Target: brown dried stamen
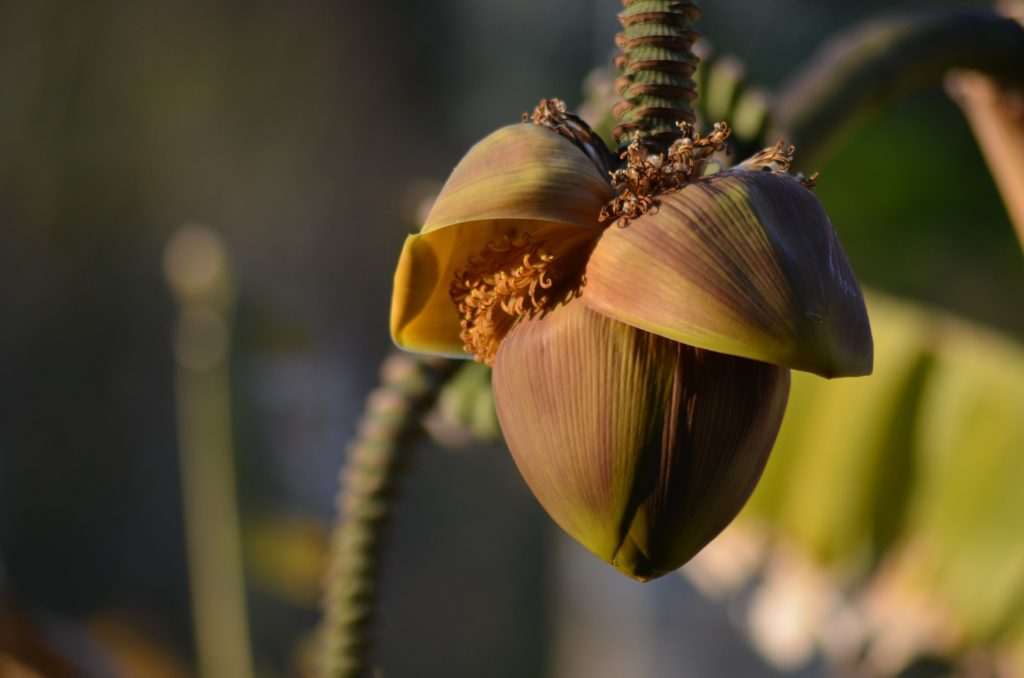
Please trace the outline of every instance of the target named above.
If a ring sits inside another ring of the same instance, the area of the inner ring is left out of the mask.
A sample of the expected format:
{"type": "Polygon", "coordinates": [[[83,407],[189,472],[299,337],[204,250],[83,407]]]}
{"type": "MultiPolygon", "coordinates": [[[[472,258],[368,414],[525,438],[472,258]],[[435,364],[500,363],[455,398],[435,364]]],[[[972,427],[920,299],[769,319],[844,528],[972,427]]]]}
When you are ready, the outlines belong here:
{"type": "Polygon", "coordinates": [[[656,196],[679,188],[701,177],[713,155],[724,150],[731,131],[726,123],[716,123],[711,134],[703,138],[688,122],[678,124],[683,136],[675,141],[664,155],[651,152],[638,133],[620,157],[626,161],[626,167],[610,173],[612,186],[622,192],[603,208],[599,217],[600,222],[613,220],[623,227],[658,204],[656,196]]]}
{"type": "Polygon", "coordinates": [[[806,176],[802,173],[798,173],[795,178],[801,185],[810,190],[814,189],[820,177],[820,172],[813,172],[810,176],[806,176]]]}
{"type": "Polygon", "coordinates": [[[567,107],[564,102],[556,98],[550,99],[542,99],[531,115],[524,113],[522,117],[523,122],[532,121],[534,124],[546,126],[552,129],[556,129],[562,125],[567,120],[567,107]]]}
{"type": "Polygon", "coordinates": [[[788,174],[795,156],[796,148],[791,145],[787,147],[784,141],[779,140],[775,145],[764,149],[740,164],[741,168],[757,170],[766,170],[771,172],[788,174]]]}
{"type": "Polygon", "coordinates": [[[610,172],[617,163],[615,158],[597,134],[579,117],[567,112],[566,103],[556,98],[542,99],[531,114],[522,113],[522,121],[545,127],[559,134],[571,142],[586,154],[602,174],[610,172]]]}
{"type": "Polygon", "coordinates": [[[651,207],[656,205],[655,195],[663,191],[662,156],[658,154],[652,154],[644,143],[639,133],[635,133],[632,141],[620,157],[626,161],[625,168],[616,170],[610,174],[612,186],[623,191],[603,207],[599,216],[599,221],[617,220],[622,226],[646,213],[651,207]]]}
{"type": "Polygon", "coordinates": [[[708,163],[714,154],[726,150],[726,143],[733,132],[725,122],[714,123],[713,131],[703,138],[690,123],[682,123],[678,125],[683,136],[674,142],[667,153],[668,163],[665,169],[666,174],[672,177],[678,187],[703,176],[708,163]]]}
{"type": "MultiPolygon", "coordinates": [[[[791,168],[796,152],[796,147],[791,145],[787,147],[784,141],[780,140],[776,144],[761,151],[742,163],[737,167],[745,169],[769,171],[773,173],[791,176],[791,168]]],[[[792,177],[806,188],[813,189],[821,174],[816,172],[809,176],[799,173],[792,177]]]]}
{"type": "Polygon", "coordinates": [[[574,266],[553,267],[556,255],[539,243],[532,243],[528,234],[511,233],[487,244],[480,254],[470,259],[466,268],[457,271],[450,289],[450,295],[462,319],[460,336],[467,352],[473,354],[477,361],[491,365],[503,338],[521,318],[537,317],[557,305],[579,296],[583,281],[581,270],[572,275],[574,266]]]}

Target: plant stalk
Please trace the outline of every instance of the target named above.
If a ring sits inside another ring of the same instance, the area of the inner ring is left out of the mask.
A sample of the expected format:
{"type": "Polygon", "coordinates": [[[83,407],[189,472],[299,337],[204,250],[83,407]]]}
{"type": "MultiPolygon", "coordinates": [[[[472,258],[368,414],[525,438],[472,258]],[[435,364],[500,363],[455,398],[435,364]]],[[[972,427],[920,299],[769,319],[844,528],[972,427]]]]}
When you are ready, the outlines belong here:
{"type": "Polygon", "coordinates": [[[700,36],[692,24],[702,15],[697,3],[674,0],[623,0],[624,10],[618,15],[624,30],[616,36],[616,45],[622,52],[614,62],[621,75],[615,82],[615,90],[624,99],[612,109],[619,123],[613,134],[619,147],[628,146],[634,134],[638,133],[655,145],[665,148],[681,135],[677,123],[694,123],[696,118],[690,105],[697,95],[693,75],[700,60],[691,49],[700,36]]]}
{"type": "Polygon", "coordinates": [[[348,447],[347,461],[340,474],[340,489],[336,503],[338,519],[332,534],[328,570],[325,582],[324,619],[320,641],[320,676],[334,678],[356,678],[367,674],[371,667],[368,656],[371,645],[369,630],[376,600],[383,538],[392,510],[392,502],[400,476],[407,463],[413,437],[420,432],[420,418],[433,404],[441,387],[458,363],[454,361],[395,352],[382,364],[380,385],[370,394],[355,437],[348,447]]]}
{"type": "Polygon", "coordinates": [[[174,343],[176,366],[175,378],[183,508],[192,609],[199,677],[208,678],[227,676],[246,678],[254,675],[247,609],[241,531],[235,476],[235,455],[232,429],[229,354],[233,310],[235,303],[235,283],[224,244],[214,231],[199,225],[184,226],[173,236],[166,249],[164,262],[167,281],[179,304],[179,316],[174,343]]]}
{"type": "Polygon", "coordinates": [[[780,91],[772,108],[772,129],[767,140],[782,138],[799,148],[801,163],[813,165],[825,150],[865,114],[880,110],[915,91],[939,84],[950,69],[976,70],[996,79],[1020,84],[1024,79],[1024,27],[1019,23],[990,9],[969,9],[959,8],[924,11],[887,17],[866,23],[827,42],[809,62],[810,66],[795,76],[780,91]]]}
{"type": "Polygon", "coordinates": [[[1012,93],[1002,91],[994,81],[980,73],[957,71],[947,77],[946,85],[948,93],[962,108],[988,164],[1021,244],[1024,248],[1024,94],[1020,91],[1012,93]]]}

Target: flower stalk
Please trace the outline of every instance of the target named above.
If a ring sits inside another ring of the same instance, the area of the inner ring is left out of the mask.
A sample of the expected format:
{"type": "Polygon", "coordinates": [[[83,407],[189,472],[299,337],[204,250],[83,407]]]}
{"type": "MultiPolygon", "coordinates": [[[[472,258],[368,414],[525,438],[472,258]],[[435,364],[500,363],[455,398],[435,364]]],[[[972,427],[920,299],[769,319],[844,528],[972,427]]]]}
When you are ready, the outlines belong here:
{"type": "Polygon", "coordinates": [[[612,109],[620,123],[613,133],[620,148],[627,146],[637,133],[664,149],[680,136],[678,123],[694,124],[697,120],[689,104],[698,96],[693,76],[699,61],[692,48],[699,36],[692,24],[702,15],[697,3],[674,0],[623,0],[624,10],[618,15],[624,30],[616,36],[616,44],[622,53],[614,63],[622,74],[615,83],[615,90],[624,99],[612,109]]]}
{"type": "Polygon", "coordinates": [[[366,674],[370,667],[368,657],[371,641],[368,633],[376,597],[383,534],[389,520],[399,477],[407,464],[411,440],[419,430],[420,419],[433,404],[442,386],[452,372],[455,363],[442,359],[415,356],[395,352],[382,364],[380,385],[370,394],[354,440],[349,445],[346,463],[340,474],[340,490],[336,501],[338,520],[332,534],[328,569],[325,580],[324,619],[321,635],[319,675],[332,678],[356,678],[366,674]]]}

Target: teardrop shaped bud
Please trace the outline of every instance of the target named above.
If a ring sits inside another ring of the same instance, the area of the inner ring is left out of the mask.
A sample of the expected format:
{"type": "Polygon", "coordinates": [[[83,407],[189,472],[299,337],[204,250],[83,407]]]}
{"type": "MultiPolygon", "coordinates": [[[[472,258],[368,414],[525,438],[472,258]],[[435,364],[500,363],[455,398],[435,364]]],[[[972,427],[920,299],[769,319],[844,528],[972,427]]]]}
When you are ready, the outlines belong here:
{"type": "Polygon", "coordinates": [[[504,338],[494,366],[493,385],[501,427],[520,472],[549,515],[582,545],[632,578],[647,581],[680,567],[730,522],[747,500],[761,474],[781,422],[789,389],[789,370],[767,364],[692,348],[604,317],[575,301],[536,319],[522,321],[504,338]]]}
{"type": "Polygon", "coordinates": [[[862,293],[823,207],[813,193],[791,177],[766,171],[733,170],[706,177],[658,198],[659,206],[623,227],[607,229],[589,260],[583,300],[593,309],[628,324],[689,345],[831,377],[870,374],[873,360],[872,338],[862,293]]]}
{"type": "Polygon", "coordinates": [[[396,344],[407,349],[456,357],[467,357],[460,334],[462,320],[448,293],[457,271],[493,243],[507,237],[529,237],[532,243],[584,239],[599,235],[597,217],[603,204],[612,198],[612,188],[584,152],[560,134],[541,125],[521,124],[502,128],[476,144],[458,164],[441,191],[420,234],[407,237],[395,276],[391,315],[391,334],[396,344]]]}

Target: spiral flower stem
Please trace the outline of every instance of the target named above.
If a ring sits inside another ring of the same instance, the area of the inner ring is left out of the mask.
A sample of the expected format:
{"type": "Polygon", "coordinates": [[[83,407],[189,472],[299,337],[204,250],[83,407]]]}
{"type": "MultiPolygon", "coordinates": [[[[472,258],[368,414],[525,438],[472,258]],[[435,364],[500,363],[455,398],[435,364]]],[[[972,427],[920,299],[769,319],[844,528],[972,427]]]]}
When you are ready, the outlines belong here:
{"type": "Polygon", "coordinates": [[[691,49],[700,35],[692,24],[702,15],[696,3],[676,0],[623,0],[624,10],[618,15],[624,30],[616,36],[616,45],[622,52],[614,63],[621,73],[615,84],[615,91],[624,98],[612,110],[619,122],[613,134],[620,148],[628,146],[638,132],[655,151],[663,151],[681,136],[679,123],[695,124],[696,118],[690,104],[698,96],[693,76],[700,60],[691,49]]]}
{"type": "Polygon", "coordinates": [[[325,580],[324,619],[321,635],[319,675],[332,678],[357,678],[367,674],[370,668],[368,656],[371,645],[369,632],[378,586],[379,564],[384,534],[393,508],[392,503],[402,471],[407,465],[412,439],[420,430],[419,423],[422,416],[433,404],[443,384],[454,370],[455,361],[393,353],[382,364],[380,385],[370,394],[355,437],[348,447],[347,461],[340,474],[340,489],[336,503],[338,518],[332,534],[327,575],[325,580]]]}

